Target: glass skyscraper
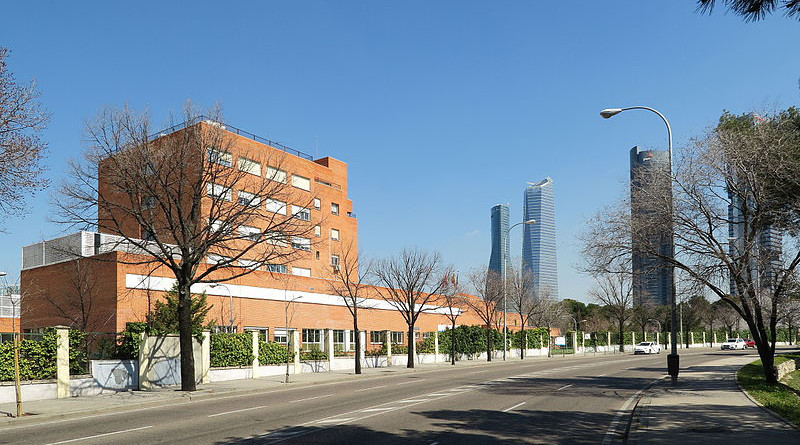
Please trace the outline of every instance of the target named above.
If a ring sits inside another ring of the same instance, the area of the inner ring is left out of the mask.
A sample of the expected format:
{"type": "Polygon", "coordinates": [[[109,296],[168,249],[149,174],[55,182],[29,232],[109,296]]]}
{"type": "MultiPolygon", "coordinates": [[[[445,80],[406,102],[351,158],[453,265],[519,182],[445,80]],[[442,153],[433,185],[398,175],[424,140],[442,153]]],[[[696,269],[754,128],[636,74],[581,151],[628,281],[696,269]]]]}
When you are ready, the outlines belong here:
{"type": "Polygon", "coordinates": [[[556,253],[555,208],[552,178],[548,177],[536,183],[530,183],[524,193],[524,200],[523,221],[536,220],[535,224],[523,224],[523,248],[522,257],[524,269],[531,272],[535,289],[548,294],[554,298],[558,298],[558,287],[556,253]]]}
{"type": "Polygon", "coordinates": [[[508,237],[509,227],[509,206],[500,204],[491,208],[491,253],[489,263],[489,270],[496,271],[499,277],[503,277],[509,264],[510,258],[509,241],[508,237]]]}
{"type": "Polygon", "coordinates": [[[669,158],[668,151],[644,150],[635,145],[630,151],[631,205],[632,224],[639,228],[636,232],[641,235],[632,240],[633,303],[637,305],[647,302],[663,305],[670,304],[672,295],[673,270],[666,261],[654,254],[655,250],[663,257],[669,257],[672,253],[672,234],[668,229],[660,230],[661,225],[653,225],[656,229],[644,231],[650,226],[647,222],[648,218],[652,218],[652,210],[648,210],[650,203],[643,201],[658,195],[657,188],[668,178],[669,158]]]}

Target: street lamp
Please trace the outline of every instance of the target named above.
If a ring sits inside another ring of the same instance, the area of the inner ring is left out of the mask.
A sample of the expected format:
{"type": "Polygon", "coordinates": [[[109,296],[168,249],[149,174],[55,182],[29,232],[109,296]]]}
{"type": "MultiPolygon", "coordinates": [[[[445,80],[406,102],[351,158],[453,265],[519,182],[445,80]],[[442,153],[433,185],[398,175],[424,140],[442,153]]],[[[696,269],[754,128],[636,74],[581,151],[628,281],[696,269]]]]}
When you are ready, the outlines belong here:
{"type": "Polygon", "coordinates": [[[234,332],[234,321],[235,323],[234,314],[234,302],[232,294],[230,290],[227,285],[220,283],[215,283],[210,285],[211,288],[224,287],[229,295],[229,302],[230,300],[229,307],[230,305],[229,312],[229,332],[234,332]]]}
{"type": "MultiPolygon", "coordinates": [[[[677,322],[676,299],[674,269],[674,264],[670,263],[669,267],[672,269],[672,275],[671,318],[671,352],[667,357],[668,372],[671,377],[672,385],[677,384],[677,379],[679,371],[679,356],[677,350],[677,337],[676,326],[677,322]]],[[[658,115],[662,120],[666,126],[668,138],[669,171],[670,183],[670,193],[671,188],[673,156],[672,151],[672,133],[670,124],[666,117],[661,113],[655,109],[643,106],[632,106],[634,107],[616,108],[608,108],[601,111],[600,114],[603,118],[608,119],[624,111],[639,109],[649,111],[658,115]]],[[[670,258],[674,260],[674,237],[670,245],[670,258]]],[[[672,221],[672,204],[670,200],[670,218],[672,221]]]]}
{"type": "MultiPolygon", "coordinates": [[[[507,269],[508,265],[503,264],[502,269],[503,291],[503,360],[506,361],[507,335],[507,269]]],[[[531,225],[536,223],[536,219],[531,219],[513,224],[507,231],[506,236],[507,241],[509,238],[511,229],[517,226],[525,224],[526,225],[531,225]]]]}

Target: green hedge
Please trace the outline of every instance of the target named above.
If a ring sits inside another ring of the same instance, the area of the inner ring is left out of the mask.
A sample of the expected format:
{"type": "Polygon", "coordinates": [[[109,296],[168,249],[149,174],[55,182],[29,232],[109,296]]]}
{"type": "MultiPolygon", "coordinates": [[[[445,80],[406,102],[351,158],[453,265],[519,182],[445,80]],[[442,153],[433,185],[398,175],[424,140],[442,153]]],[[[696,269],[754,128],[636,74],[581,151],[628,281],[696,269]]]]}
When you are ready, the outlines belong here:
{"type": "Polygon", "coordinates": [[[265,365],[284,364],[288,361],[293,361],[294,357],[294,354],[287,351],[286,345],[274,342],[267,342],[260,339],[259,342],[259,365],[265,365]]]}
{"type": "Polygon", "coordinates": [[[300,356],[301,361],[317,361],[328,360],[328,354],[315,346],[309,350],[301,351],[300,356]]]}
{"type": "MultiPolygon", "coordinates": [[[[480,326],[459,326],[455,329],[450,329],[439,333],[439,352],[442,354],[451,354],[453,341],[455,340],[456,350],[459,354],[464,354],[470,356],[478,355],[486,351],[486,329],[480,326]]],[[[418,353],[434,353],[434,339],[432,336],[418,343],[418,353]]],[[[492,341],[493,350],[502,349],[503,337],[501,332],[491,328],[490,333],[492,341]]],[[[509,346],[513,341],[513,333],[509,339],[509,346]]]]}
{"type": "MultiPolygon", "coordinates": [[[[20,380],[42,380],[55,378],[56,369],[57,336],[54,329],[47,329],[40,339],[33,340],[25,339],[20,341],[20,380]]],[[[12,381],[14,377],[14,342],[2,342],[0,346],[0,381],[12,381]]]]}
{"type": "MultiPolygon", "coordinates": [[[[527,349],[538,349],[546,346],[547,342],[548,331],[547,328],[533,328],[524,330],[527,340],[527,349]]],[[[511,334],[511,343],[514,348],[519,349],[523,344],[523,340],[522,331],[516,331],[511,334]]]]}
{"type": "Polygon", "coordinates": [[[242,333],[212,333],[210,336],[210,367],[238,367],[251,366],[254,359],[252,348],[252,333],[248,332],[242,333]]]}

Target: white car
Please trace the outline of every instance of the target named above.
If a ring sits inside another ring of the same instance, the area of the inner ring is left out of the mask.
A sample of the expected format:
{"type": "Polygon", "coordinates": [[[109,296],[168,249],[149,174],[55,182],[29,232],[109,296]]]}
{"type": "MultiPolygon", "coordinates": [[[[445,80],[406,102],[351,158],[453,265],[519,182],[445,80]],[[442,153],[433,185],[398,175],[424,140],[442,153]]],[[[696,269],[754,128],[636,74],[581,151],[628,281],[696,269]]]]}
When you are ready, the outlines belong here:
{"type": "Polygon", "coordinates": [[[727,350],[725,349],[734,350],[742,350],[746,349],[746,344],[743,338],[730,338],[721,344],[721,350],[727,350]]]}
{"type": "Polygon", "coordinates": [[[661,349],[660,345],[654,342],[641,342],[635,346],[634,350],[634,354],[651,354],[653,353],[660,354],[661,349]]]}

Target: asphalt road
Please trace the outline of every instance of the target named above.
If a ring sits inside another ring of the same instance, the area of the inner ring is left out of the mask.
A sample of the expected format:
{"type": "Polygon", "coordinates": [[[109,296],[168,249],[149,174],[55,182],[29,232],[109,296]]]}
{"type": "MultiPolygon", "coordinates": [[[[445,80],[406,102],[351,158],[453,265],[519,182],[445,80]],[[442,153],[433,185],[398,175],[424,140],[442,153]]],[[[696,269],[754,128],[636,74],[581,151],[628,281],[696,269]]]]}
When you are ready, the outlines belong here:
{"type": "MultiPolygon", "coordinates": [[[[664,375],[666,353],[650,356],[619,355],[519,360],[478,365],[447,367],[409,373],[391,373],[373,378],[274,390],[261,393],[216,398],[175,405],[24,425],[0,429],[0,444],[274,444],[410,444],[443,445],[535,443],[562,444],[592,444],[609,443],[615,432],[625,428],[626,418],[622,415],[637,392],[664,375]]],[[[698,365],[718,359],[723,355],[750,353],[702,350],[681,353],[681,367],[698,365]]]]}

